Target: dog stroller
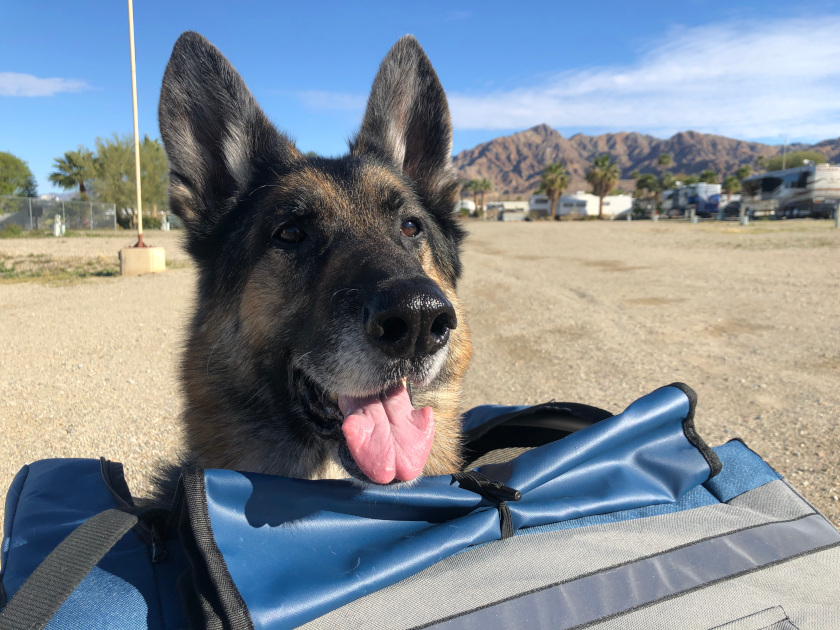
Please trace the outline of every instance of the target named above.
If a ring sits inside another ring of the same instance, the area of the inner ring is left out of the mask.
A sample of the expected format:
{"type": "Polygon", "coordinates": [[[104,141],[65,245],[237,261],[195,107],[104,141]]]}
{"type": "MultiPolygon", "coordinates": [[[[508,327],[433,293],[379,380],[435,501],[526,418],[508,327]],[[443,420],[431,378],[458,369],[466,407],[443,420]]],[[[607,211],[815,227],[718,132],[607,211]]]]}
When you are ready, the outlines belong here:
{"type": "Polygon", "coordinates": [[[736,439],[712,450],[698,437],[693,425],[696,397],[688,387],[677,383],[652,392],[617,415],[586,405],[553,402],[532,407],[480,406],[465,415],[468,471],[450,476],[430,477],[396,487],[363,487],[348,481],[306,481],[222,470],[185,470],[171,511],[136,508],[118,463],[92,460],[43,460],[23,467],[8,493],[2,561],[4,602],[0,628],[303,628],[319,630],[346,628],[585,628],[795,629],[840,627],[840,533],[757,455],[736,439]]]}

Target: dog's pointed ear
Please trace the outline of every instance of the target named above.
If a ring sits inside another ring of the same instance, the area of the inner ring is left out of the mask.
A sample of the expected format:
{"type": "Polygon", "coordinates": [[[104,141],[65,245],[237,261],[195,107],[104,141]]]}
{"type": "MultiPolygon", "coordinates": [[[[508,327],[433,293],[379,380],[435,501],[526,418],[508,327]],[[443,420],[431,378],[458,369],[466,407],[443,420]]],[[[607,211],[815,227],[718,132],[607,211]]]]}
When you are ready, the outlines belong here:
{"type": "Polygon", "coordinates": [[[400,168],[405,175],[412,179],[423,201],[430,209],[445,213],[452,212],[458,197],[459,181],[451,161],[452,139],[452,127],[445,92],[426,54],[413,36],[407,34],[397,42],[385,57],[375,78],[360,131],[351,145],[351,154],[358,155],[372,153],[388,160],[400,168]]]}
{"type": "Polygon", "coordinates": [[[270,163],[275,170],[281,170],[283,165],[301,157],[291,141],[276,130],[260,109],[241,77],[226,58],[208,41],[198,33],[186,32],[177,40],[164,75],[159,108],[159,121],[161,134],[170,163],[170,205],[194,236],[209,233],[238,195],[247,189],[260,165],[270,163]]]}

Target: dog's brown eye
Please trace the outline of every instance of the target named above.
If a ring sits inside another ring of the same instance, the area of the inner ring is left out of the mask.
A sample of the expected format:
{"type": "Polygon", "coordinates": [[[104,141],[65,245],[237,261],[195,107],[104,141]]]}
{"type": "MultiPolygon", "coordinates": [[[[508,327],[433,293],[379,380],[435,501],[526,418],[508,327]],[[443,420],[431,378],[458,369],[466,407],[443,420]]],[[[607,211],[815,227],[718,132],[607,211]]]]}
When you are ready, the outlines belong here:
{"type": "Polygon", "coordinates": [[[401,225],[401,232],[406,236],[412,238],[418,235],[420,231],[420,227],[419,223],[413,220],[405,220],[401,225]]]}
{"type": "Polygon", "coordinates": [[[306,237],[306,233],[298,226],[294,224],[285,224],[276,230],[273,236],[273,240],[288,244],[296,244],[302,242],[306,237]]]}

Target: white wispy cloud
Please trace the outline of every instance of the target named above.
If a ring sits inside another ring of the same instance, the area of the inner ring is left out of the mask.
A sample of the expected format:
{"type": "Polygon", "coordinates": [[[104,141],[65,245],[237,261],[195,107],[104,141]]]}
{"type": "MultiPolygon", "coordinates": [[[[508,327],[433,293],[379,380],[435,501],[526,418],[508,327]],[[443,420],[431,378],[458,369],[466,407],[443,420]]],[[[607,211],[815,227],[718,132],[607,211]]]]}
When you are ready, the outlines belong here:
{"type": "MultiPolygon", "coordinates": [[[[562,72],[523,88],[465,93],[449,88],[448,97],[455,129],[520,130],[542,123],[567,130],[637,131],[663,137],[688,129],[740,138],[787,138],[816,140],[840,136],[840,20],[840,16],[822,16],[805,19],[724,23],[692,28],[674,28],[628,64],[585,68],[562,72]]],[[[363,113],[368,95],[311,90],[295,93],[302,102],[313,109],[363,113]]]]}
{"type": "Polygon", "coordinates": [[[63,92],[78,92],[86,89],[90,89],[90,85],[83,81],[74,79],[52,78],[41,78],[28,74],[9,72],[0,72],[0,96],[10,96],[33,97],[51,96],[63,92]]]}
{"type": "Polygon", "coordinates": [[[840,137],[840,16],[822,16],[809,19],[743,22],[673,30],[631,64],[573,70],[528,87],[477,94],[450,92],[449,100],[456,129],[520,129],[544,122],[554,127],[641,131],[665,137],[685,128],[745,138],[793,137],[798,138],[840,137]]]}

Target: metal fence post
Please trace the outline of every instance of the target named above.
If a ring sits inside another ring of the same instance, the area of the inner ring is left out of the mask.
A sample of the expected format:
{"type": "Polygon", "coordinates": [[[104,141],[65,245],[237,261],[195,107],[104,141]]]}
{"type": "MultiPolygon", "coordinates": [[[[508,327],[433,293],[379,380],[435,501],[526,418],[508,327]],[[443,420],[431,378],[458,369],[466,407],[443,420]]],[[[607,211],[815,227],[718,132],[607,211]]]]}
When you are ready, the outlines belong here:
{"type": "Polygon", "coordinates": [[[92,201],[89,201],[89,206],[90,210],[89,215],[90,213],[90,225],[89,229],[92,230],[93,228],[93,218],[92,205],[92,201]]]}
{"type": "Polygon", "coordinates": [[[117,228],[117,224],[116,207],[115,203],[113,204],[112,205],[113,209],[114,223],[114,229],[116,232],[117,228]]]}
{"type": "Polygon", "coordinates": [[[30,221],[29,228],[31,230],[33,230],[33,222],[32,213],[31,202],[31,198],[28,198],[29,214],[30,221]]]}

